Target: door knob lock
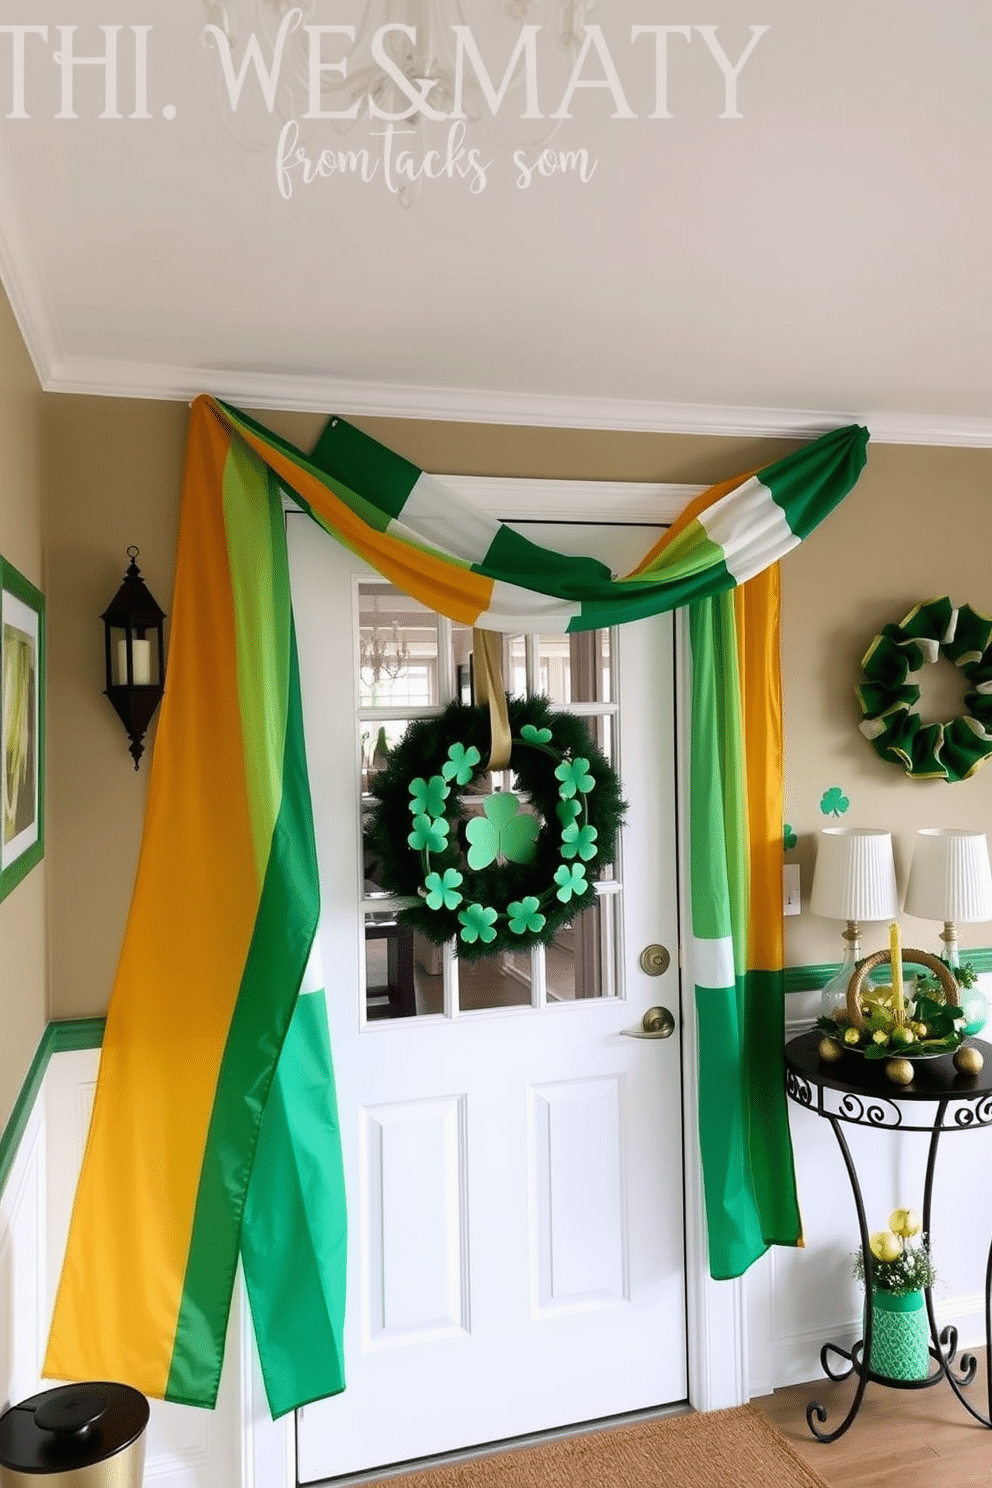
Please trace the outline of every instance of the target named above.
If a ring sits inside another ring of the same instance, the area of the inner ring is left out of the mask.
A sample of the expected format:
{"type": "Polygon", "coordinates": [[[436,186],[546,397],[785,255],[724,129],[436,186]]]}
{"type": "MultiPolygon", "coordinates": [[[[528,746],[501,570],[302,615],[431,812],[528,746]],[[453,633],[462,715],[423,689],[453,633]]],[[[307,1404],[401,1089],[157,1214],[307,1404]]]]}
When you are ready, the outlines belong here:
{"type": "Polygon", "coordinates": [[[659,944],[652,944],[645,947],[639,958],[639,964],[642,970],[649,976],[660,976],[666,972],[671,962],[670,954],[666,947],[659,944]]]}

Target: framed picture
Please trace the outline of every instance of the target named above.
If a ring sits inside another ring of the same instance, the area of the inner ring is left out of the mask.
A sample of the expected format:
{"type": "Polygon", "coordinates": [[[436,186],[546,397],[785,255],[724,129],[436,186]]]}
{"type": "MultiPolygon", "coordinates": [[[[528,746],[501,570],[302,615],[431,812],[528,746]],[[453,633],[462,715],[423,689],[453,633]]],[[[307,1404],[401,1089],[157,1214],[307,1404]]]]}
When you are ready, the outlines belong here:
{"type": "Polygon", "coordinates": [[[44,855],[44,768],[45,604],[43,594],[0,556],[0,706],[0,785],[2,789],[2,814],[0,818],[0,901],[7,896],[44,855]]]}

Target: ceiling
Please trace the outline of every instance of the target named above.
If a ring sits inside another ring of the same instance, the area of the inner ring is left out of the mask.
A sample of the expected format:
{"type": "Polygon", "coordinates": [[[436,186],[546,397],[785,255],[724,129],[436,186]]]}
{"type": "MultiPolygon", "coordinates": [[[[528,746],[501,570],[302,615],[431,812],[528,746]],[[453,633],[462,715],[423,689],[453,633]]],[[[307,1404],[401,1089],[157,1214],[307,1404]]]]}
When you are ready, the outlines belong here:
{"type": "MultiPolygon", "coordinates": [[[[494,121],[434,121],[390,142],[394,172],[402,149],[438,168],[405,207],[384,177],[385,123],[362,117],[350,128],[308,119],[303,29],[290,31],[272,114],[252,71],[232,112],[219,49],[204,44],[205,22],[237,29],[233,67],[253,31],[268,62],[285,0],[7,0],[4,25],[40,26],[47,34],[0,35],[0,273],[45,389],[175,399],[209,391],[254,406],[572,426],[729,432],[810,432],[857,417],[882,441],[992,444],[992,193],[992,6],[982,0],[459,0],[468,36],[497,86],[523,23],[544,24],[535,41],[536,111],[569,118],[526,120],[523,82],[499,103],[494,121]],[[279,147],[294,119],[311,163],[366,149],[370,181],[346,169],[305,181],[301,163],[279,176],[279,147]],[[65,61],[103,51],[117,25],[117,118],[105,117],[107,68],[65,61]],[[554,40],[562,14],[599,29],[581,61],[554,40]],[[529,165],[545,147],[567,168],[524,185],[513,151],[529,165]],[[631,39],[631,27],[672,25],[663,95],[657,34],[631,39]],[[460,156],[450,175],[442,169],[451,131],[460,156]],[[753,39],[736,81],[736,113],[727,76],[753,39]],[[286,90],[291,65],[302,60],[302,87],[286,90]]],[[[326,83],[342,58],[353,76],[370,59],[366,43],[330,31],[310,37],[326,83]]],[[[458,0],[369,0],[374,24],[435,13],[457,20],[458,0]]],[[[360,27],[366,0],[299,0],[308,25],[360,27]]],[[[345,106],[325,92],[319,107],[345,106]]]]}

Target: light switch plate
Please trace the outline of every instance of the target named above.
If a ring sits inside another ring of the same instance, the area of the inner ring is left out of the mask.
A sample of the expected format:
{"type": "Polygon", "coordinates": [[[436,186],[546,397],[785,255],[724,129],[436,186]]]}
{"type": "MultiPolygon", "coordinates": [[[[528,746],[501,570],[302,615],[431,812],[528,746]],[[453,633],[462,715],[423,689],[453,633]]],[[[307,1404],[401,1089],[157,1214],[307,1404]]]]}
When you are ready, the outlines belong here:
{"type": "Polygon", "coordinates": [[[785,915],[798,915],[801,911],[801,892],[800,867],[798,863],[783,865],[783,911],[785,915]]]}

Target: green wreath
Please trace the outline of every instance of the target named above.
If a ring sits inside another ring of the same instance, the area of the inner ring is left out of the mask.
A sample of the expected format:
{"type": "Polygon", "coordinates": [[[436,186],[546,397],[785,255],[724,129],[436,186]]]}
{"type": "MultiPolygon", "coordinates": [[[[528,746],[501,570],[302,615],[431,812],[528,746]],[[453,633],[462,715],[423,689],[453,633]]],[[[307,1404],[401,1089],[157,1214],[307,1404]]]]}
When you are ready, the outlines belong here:
{"type": "Polygon", "coordinates": [[[992,620],[966,605],[956,609],[946,596],[916,606],[899,625],[889,624],[873,640],[862,662],[863,681],[856,690],[864,718],[859,728],[882,759],[899,764],[914,778],[959,781],[971,776],[992,752],[992,620]],[[914,709],[920,698],[920,688],[908,680],[910,675],[941,656],[956,665],[969,684],[965,697],[966,712],[945,723],[923,724],[914,709]]]}
{"type": "Polygon", "coordinates": [[[551,941],[557,932],[594,901],[597,870],[613,861],[616,835],[626,810],[618,778],[580,718],[551,710],[546,698],[506,699],[512,744],[509,767],[529,809],[522,812],[520,797],[511,790],[482,797],[482,814],[466,815],[464,796],[483,773],[490,749],[490,710],[452,702],[440,715],[412,723],[392,749],[371,790],[376,799],[366,830],[367,849],[377,862],[375,877],[380,885],[396,896],[416,896],[421,902],[401,910],[398,918],[438,945],[455,938],[460,958],[474,960],[551,941]]]}

